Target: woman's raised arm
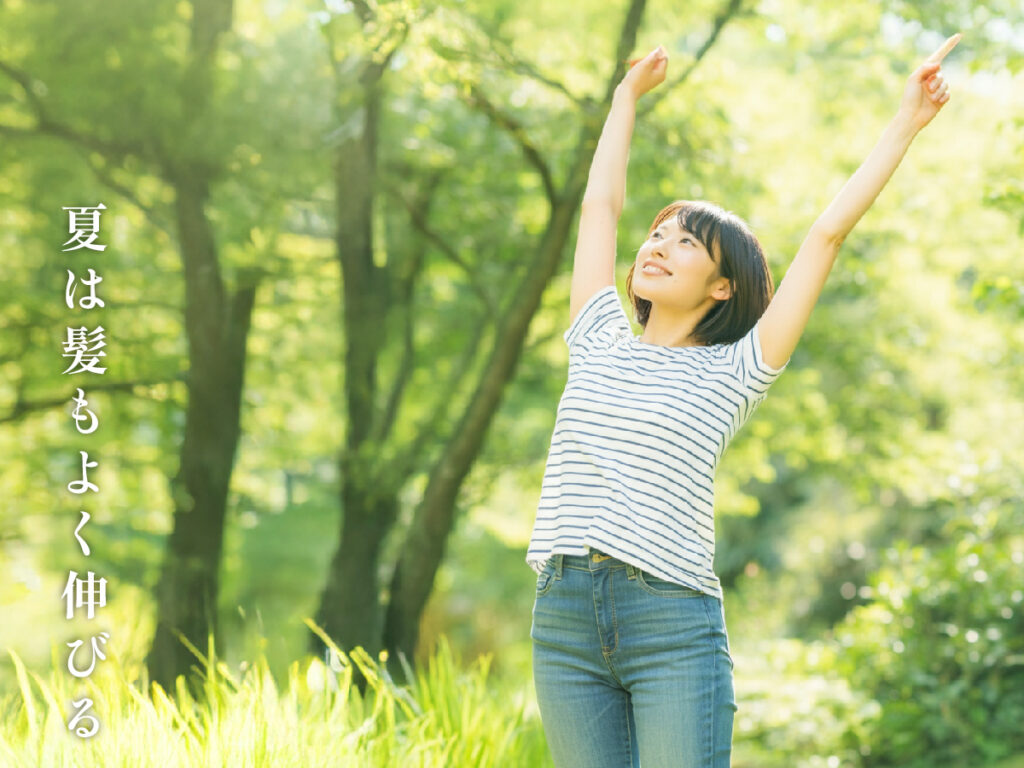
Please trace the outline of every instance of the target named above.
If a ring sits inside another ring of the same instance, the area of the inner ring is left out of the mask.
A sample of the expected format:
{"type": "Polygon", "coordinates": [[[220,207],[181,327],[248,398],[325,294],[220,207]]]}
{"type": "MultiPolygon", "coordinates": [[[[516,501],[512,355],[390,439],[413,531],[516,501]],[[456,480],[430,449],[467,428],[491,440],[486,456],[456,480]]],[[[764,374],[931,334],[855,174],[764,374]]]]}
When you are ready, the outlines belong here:
{"type": "Polygon", "coordinates": [[[927,125],[950,98],[940,70],[942,60],[960,40],[960,33],[949,38],[908,77],[899,109],[866,159],[811,227],[770,304],[758,322],[763,360],[773,367],[780,367],[788,361],[800,338],[844,239],[872,204],[891,176],[919,131],[927,125]]]}
{"type": "Polygon", "coordinates": [[[570,325],[583,306],[598,289],[615,283],[615,256],[617,223],[623,207],[629,147],[633,130],[637,99],[665,79],[668,57],[660,46],[634,64],[617,87],[593,158],[581,207],[570,294],[570,325]]]}

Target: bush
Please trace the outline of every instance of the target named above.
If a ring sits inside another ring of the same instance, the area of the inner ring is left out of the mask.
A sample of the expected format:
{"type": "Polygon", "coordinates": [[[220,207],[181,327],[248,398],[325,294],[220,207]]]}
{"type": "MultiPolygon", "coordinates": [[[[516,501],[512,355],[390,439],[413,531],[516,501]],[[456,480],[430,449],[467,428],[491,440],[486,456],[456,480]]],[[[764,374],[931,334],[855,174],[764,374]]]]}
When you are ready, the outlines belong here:
{"type": "MultiPolygon", "coordinates": [[[[906,768],[982,764],[1024,750],[1024,548],[1024,509],[1018,499],[1001,504],[981,504],[972,514],[949,521],[944,528],[944,539],[953,543],[932,551],[901,542],[886,552],[885,565],[872,577],[873,603],[856,608],[835,630],[842,649],[836,668],[855,686],[878,701],[882,709],[868,730],[870,752],[863,761],[864,766],[902,766],[906,768]]],[[[865,737],[849,733],[851,740],[865,737]]]]}

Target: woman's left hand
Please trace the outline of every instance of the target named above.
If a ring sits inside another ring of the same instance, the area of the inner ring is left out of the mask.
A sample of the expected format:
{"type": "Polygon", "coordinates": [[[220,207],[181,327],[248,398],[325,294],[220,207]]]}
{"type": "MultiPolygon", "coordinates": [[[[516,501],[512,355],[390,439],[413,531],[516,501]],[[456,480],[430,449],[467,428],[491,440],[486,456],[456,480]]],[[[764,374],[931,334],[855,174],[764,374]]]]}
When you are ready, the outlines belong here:
{"type": "Polygon", "coordinates": [[[919,131],[930,122],[949,99],[948,83],[944,79],[940,69],[942,60],[952,50],[962,37],[961,33],[956,33],[945,41],[942,46],[927,58],[924,63],[913,72],[908,80],[899,109],[899,114],[909,121],[915,131],[919,131]]]}

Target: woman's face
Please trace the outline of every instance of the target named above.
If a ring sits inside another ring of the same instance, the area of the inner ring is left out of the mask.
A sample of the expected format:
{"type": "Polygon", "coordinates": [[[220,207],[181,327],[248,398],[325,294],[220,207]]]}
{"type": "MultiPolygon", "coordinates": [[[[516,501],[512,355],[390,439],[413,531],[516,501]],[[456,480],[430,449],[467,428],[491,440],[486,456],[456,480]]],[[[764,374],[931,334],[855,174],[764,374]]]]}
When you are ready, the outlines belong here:
{"type": "Polygon", "coordinates": [[[712,258],[706,247],[690,232],[680,227],[677,216],[672,215],[659,224],[640,248],[637,255],[632,280],[632,291],[637,297],[659,304],[686,309],[698,306],[706,299],[710,285],[719,275],[719,266],[712,258]],[[647,262],[661,268],[644,267],[647,262]]]}

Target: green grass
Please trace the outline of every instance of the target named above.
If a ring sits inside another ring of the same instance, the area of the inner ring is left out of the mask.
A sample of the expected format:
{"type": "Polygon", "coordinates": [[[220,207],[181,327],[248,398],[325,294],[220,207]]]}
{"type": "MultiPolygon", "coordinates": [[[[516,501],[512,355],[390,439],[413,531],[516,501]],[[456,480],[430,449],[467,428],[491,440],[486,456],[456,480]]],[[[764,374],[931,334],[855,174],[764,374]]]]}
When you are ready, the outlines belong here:
{"type": "MultiPolygon", "coordinates": [[[[464,666],[443,634],[433,655],[410,676],[411,684],[399,686],[389,676],[385,658],[374,659],[359,647],[344,655],[309,618],[305,623],[336,651],[340,672],[311,655],[292,662],[276,679],[263,652],[233,668],[212,654],[212,637],[206,655],[193,648],[201,683],[194,696],[180,676],[172,693],[148,682],[142,663],[112,652],[87,680],[72,678],[54,648],[51,671],[46,678],[28,669],[14,650],[8,650],[18,690],[0,697],[0,765],[4,768],[143,768],[157,766],[214,768],[352,766],[362,768],[485,768],[491,766],[542,768],[551,765],[528,670],[516,670],[501,678],[492,673],[489,653],[464,666]],[[73,698],[93,698],[92,713],[101,723],[93,738],[76,737],[67,728],[73,698]],[[357,668],[368,682],[364,694],[352,682],[357,668]]],[[[809,675],[805,656],[829,652],[824,646],[807,646],[795,640],[775,640],[735,648],[739,710],[734,730],[733,768],[846,768],[861,765],[857,749],[842,737],[860,731],[859,744],[871,738],[869,730],[859,728],[877,714],[877,706],[840,679],[809,675]]],[[[1023,756],[990,768],[1024,768],[1023,756]]]]}
{"type": "Polygon", "coordinates": [[[235,673],[223,662],[199,654],[204,668],[202,695],[194,699],[180,676],[173,697],[155,683],[147,685],[143,669],[111,655],[87,680],[77,680],[58,664],[47,679],[26,669],[17,654],[8,650],[16,670],[19,692],[0,698],[0,764],[6,768],[93,767],[215,767],[412,766],[429,767],[550,766],[539,718],[529,690],[497,689],[489,678],[490,657],[484,655],[465,671],[443,637],[435,654],[408,686],[397,686],[387,674],[385,666],[357,647],[349,656],[336,650],[342,669],[337,674],[312,655],[289,665],[287,684],[279,691],[264,656],[235,673]],[[72,700],[85,694],[94,701],[91,712],[101,723],[93,738],[79,738],[68,731],[72,700]],[[364,696],[352,682],[354,665],[369,680],[364,696]]]}

